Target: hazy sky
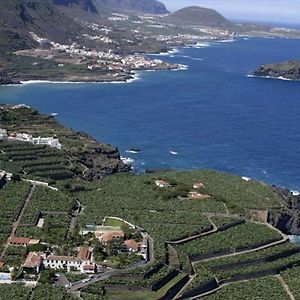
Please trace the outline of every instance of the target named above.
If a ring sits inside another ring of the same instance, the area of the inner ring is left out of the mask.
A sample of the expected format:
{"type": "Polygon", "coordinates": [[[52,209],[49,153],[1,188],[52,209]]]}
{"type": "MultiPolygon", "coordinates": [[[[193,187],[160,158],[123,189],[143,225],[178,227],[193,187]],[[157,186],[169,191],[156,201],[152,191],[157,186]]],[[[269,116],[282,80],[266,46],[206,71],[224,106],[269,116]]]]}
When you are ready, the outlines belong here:
{"type": "Polygon", "coordinates": [[[195,5],[212,8],[217,10],[228,18],[235,19],[240,19],[266,21],[289,23],[300,23],[300,0],[161,0],[167,5],[168,9],[172,11],[176,9],[191,5],[195,5]]]}

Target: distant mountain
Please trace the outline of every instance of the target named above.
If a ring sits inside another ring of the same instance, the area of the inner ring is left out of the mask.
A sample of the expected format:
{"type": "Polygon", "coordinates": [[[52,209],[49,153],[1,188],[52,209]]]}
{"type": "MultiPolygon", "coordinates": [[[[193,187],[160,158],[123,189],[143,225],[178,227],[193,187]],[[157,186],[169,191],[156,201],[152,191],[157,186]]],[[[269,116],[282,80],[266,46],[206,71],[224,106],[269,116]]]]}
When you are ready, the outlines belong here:
{"type": "Polygon", "coordinates": [[[60,5],[67,6],[78,5],[83,9],[86,11],[89,11],[93,13],[98,13],[98,11],[94,4],[93,0],[52,0],[54,5],[60,5]]]}
{"type": "Polygon", "coordinates": [[[204,26],[221,27],[230,27],[234,25],[218,12],[212,9],[205,8],[194,6],[190,6],[192,7],[187,7],[179,10],[167,16],[163,20],[173,23],[179,24],[204,26]]]}
{"type": "Polygon", "coordinates": [[[168,13],[168,12],[165,5],[161,2],[156,0],[95,0],[95,3],[101,5],[117,9],[127,10],[141,12],[152,14],[164,14],[168,13]]]}

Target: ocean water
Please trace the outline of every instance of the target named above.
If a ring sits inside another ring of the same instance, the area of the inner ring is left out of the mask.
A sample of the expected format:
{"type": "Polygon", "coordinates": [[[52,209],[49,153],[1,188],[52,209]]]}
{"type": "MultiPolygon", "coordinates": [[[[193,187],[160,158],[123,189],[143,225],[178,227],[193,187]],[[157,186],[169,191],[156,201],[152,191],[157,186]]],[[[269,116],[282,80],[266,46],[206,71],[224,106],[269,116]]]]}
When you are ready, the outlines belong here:
{"type": "Polygon", "coordinates": [[[76,130],[85,131],[100,141],[112,144],[118,147],[122,155],[133,158],[135,170],[175,168],[186,169],[211,168],[261,180],[296,190],[300,190],[300,82],[255,78],[250,78],[246,76],[261,64],[300,58],[300,40],[274,39],[254,39],[250,38],[226,43],[214,43],[196,48],[185,48],[162,58],[168,61],[188,65],[188,71],[143,72],[139,74],[140,79],[128,84],[38,84],[10,87],[0,87],[0,103],[25,103],[45,113],[57,113],[56,118],[65,125],[76,130]],[[140,154],[126,153],[131,148],[138,148],[142,150],[140,154]]]}

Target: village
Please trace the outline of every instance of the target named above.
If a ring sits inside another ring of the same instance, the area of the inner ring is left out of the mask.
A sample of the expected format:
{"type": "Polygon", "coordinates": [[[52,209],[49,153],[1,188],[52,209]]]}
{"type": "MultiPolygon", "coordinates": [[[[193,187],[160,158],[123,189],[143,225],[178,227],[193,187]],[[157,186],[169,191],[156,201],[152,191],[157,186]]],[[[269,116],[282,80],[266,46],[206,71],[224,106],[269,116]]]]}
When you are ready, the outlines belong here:
{"type": "MultiPolygon", "coordinates": [[[[22,248],[26,249],[27,255],[25,260],[18,271],[17,276],[13,275],[15,271],[13,266],[8,269],[9,273],[3,272],[7,268],[2,260],[0,262],[0,269],[3,271],[0,274],[0,283],[26,282],[30,285],[35,285],[42,272],[53,271],[52,278],[62,276],[66,280],[65,275],[70,274],[76,277],[81,278],[83,282],[88,282],[89,280],[115,270],[119,267],[110,260],[117,255],[131,257],[132,264],[137,266],[145,264],[150,260],[151,250],[150,244],[152,239],[148,234],[135,226],[117,217],[106,217],[100,226],[87,224],[86,227],[81,229],[79,234],[82,236],[85,242],[81,245],[72,249],[73,255],[70,256],[58,254],[60,251],[58,246],[48,244],[39,240],[12,235],[7,239],[6,247],[18,249],[22,248]]],[[[63,286],[69,288],[73,285],[69,282],[63,286]]]]}

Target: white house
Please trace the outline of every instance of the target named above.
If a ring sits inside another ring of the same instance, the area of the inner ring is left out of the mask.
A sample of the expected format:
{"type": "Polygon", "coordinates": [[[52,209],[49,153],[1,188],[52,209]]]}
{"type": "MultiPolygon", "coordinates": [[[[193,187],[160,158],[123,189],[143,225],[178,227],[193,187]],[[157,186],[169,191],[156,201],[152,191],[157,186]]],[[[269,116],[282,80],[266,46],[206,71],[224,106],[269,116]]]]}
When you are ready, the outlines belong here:
{"type": "Polygon", "coordinates": [[[7,130],[5,129],[0,129],[0,140],[6,140],[8,137],[7,130]]]}
{"type": "Polygon", "coordinates": [[[52,137],[44,138],[39,137],[37,138],[33,138],[32,140],[33,144],[42,145],[48,145],[53,148],[56,148],[60,150],[62,147],[62,146],[59,141],[60,140],[52,137]]]}
{"type": "Polygon", "coordinates": [[[65,256],[59,256],[51,255],[47,257],[43,260],[43,263],[46,268],[53,269],[66,269],[69,271],[72,269],[79,271],[83,273],[91,273],[95,272],[95,265],[92,261],[93,259],[92,254],[92,250],[91,250],[87,247],[81,247],[79,250],[77,257],[65,256]]]}
{"type": "MultiPolygon", "coordinates": [[[[59,141],[59,139],[51,137],[42,138],[40,137],[35,138],[31,135],[26,133],[15,133],[17,134],[13,134],[8,137],[11,140],[17,140],[25,142],[29,142],[36,145],[47,145],[53,148],[59,149],[59,151],[62,147],[62,146],[59,141]]],[[[1,131],[0,133],[0,141],[1,139],[1,131]]]]}

